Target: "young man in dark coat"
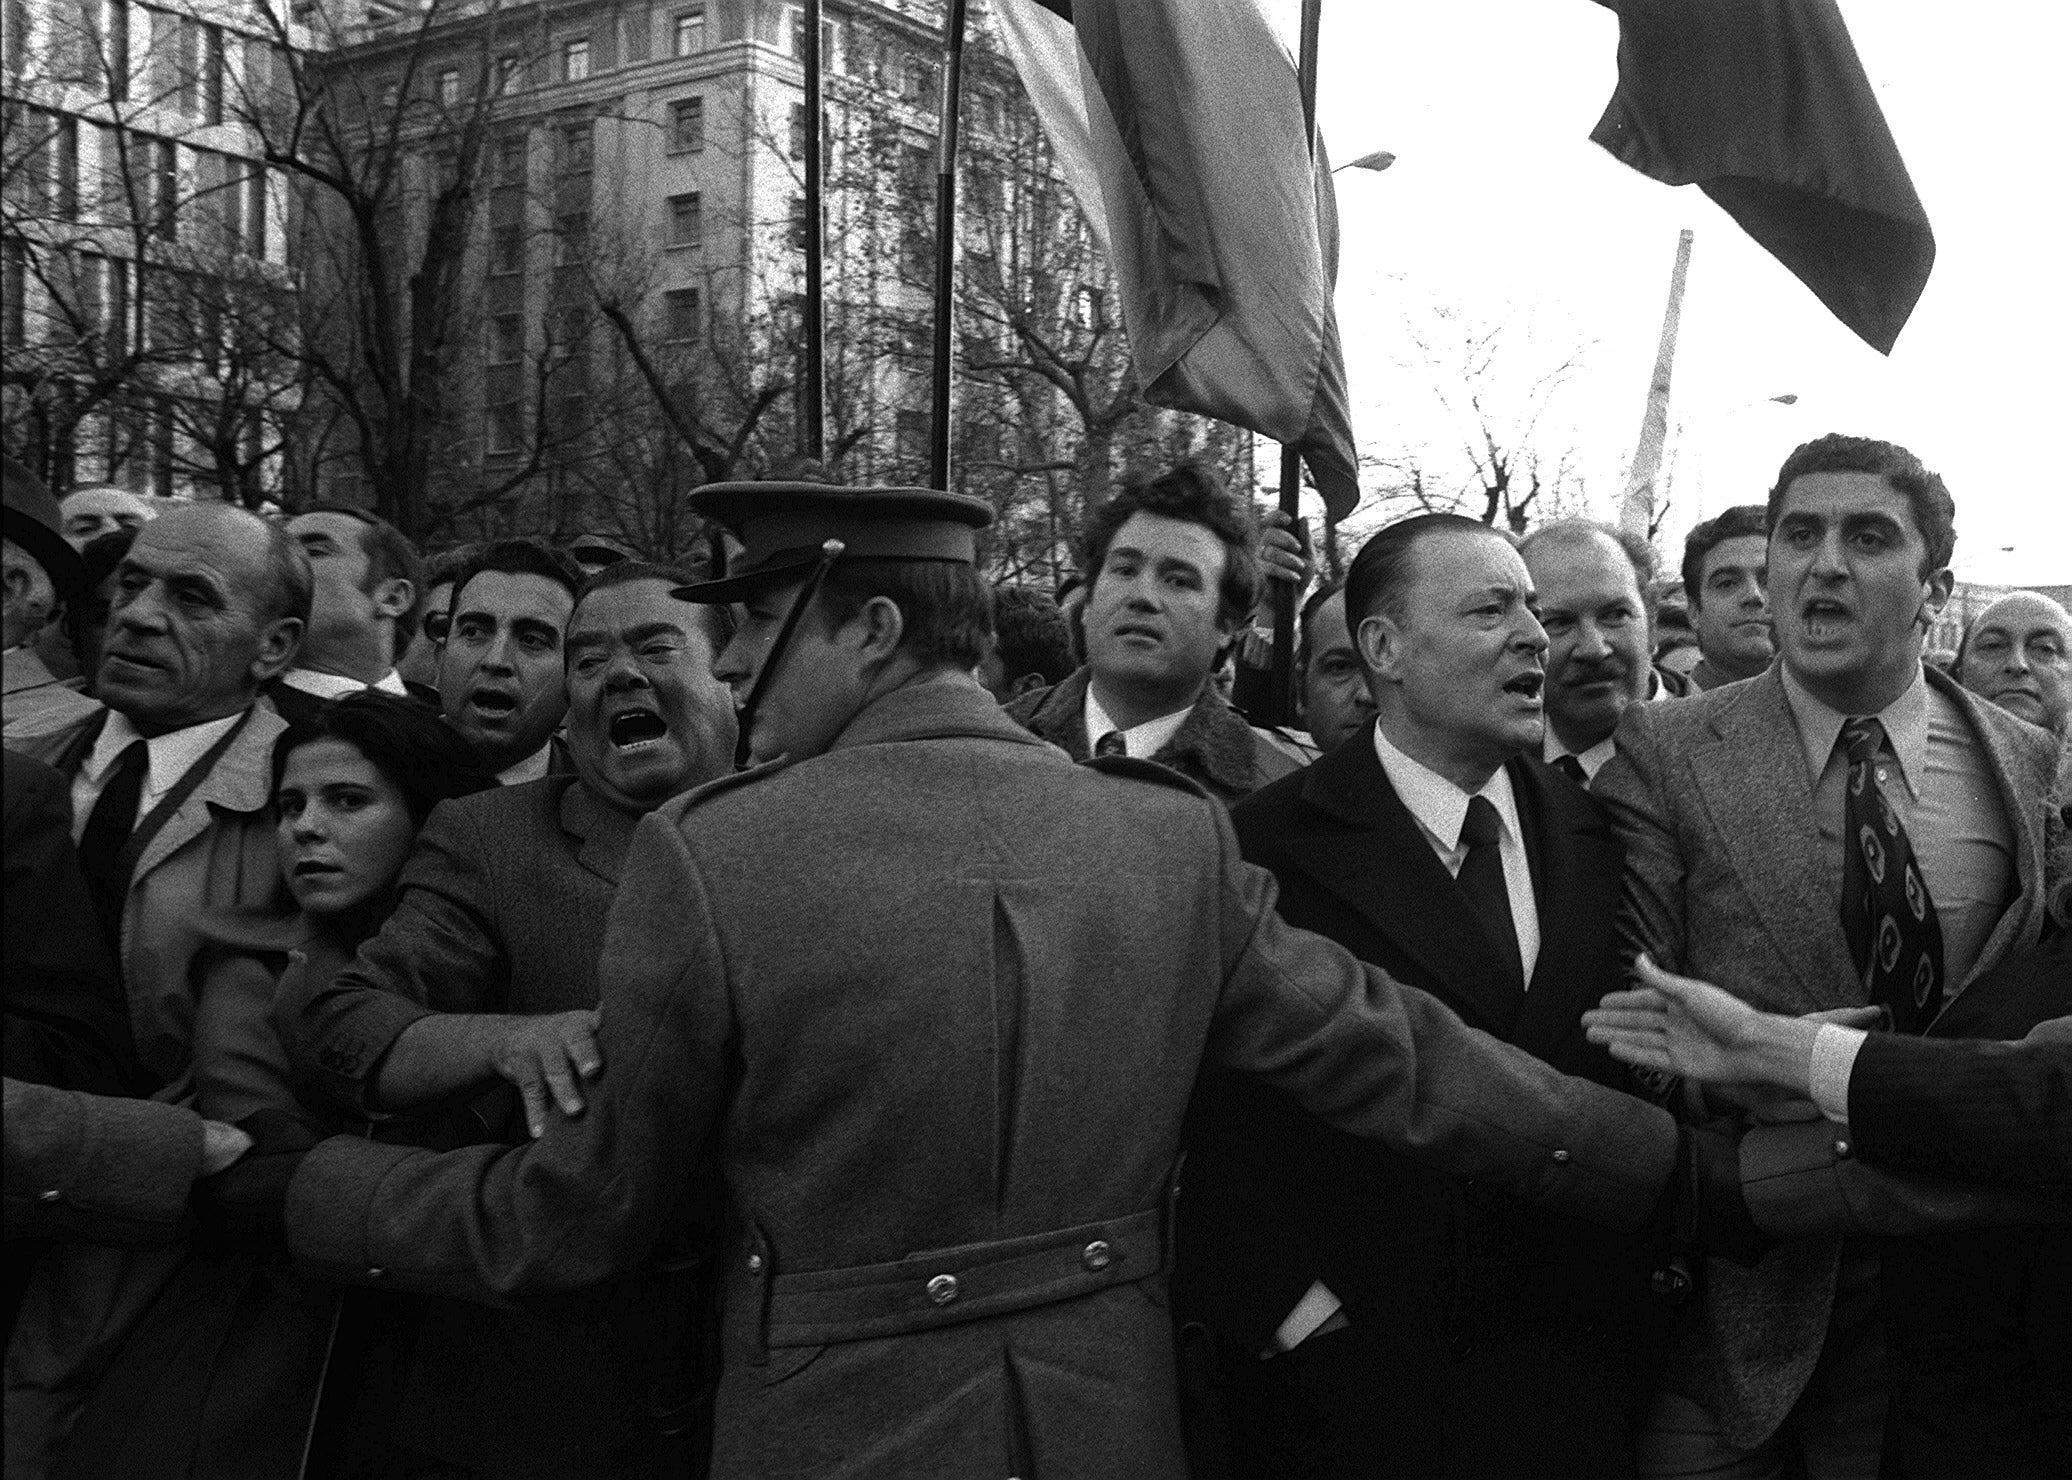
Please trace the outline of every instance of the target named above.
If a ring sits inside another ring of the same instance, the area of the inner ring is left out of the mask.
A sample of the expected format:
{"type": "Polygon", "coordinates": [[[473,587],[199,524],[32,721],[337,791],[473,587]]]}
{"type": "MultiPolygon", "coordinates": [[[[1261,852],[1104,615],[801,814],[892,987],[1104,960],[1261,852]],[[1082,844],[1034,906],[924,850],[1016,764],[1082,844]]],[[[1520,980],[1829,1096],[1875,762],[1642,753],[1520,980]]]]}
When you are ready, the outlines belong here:
{"type": "Polygon", "coordinates": [[[708,486],[692,505],[743,534],[738,573],[695,594],[745,602],[745,621],[718,667],[738,693],[755,770],[665,806],[639,830],[600,962],[603,1072],[574,1120],[557,1115],[530,1146],[431,1153],[340,1138],[312,1151],[289,1188],[290,1237],[306,1260],[343,1278],[504,1298],[528,1289],[584,1286],[638,1258],[684,1185],[697,1146],[716,1133],[731,1200],[715,1473],[880,1476],[1179,1476],[1182,1472],[1165,1283],[1165,1207],[1188,1093],[1204,1057],[1268,1077],[1335,1122],[1564,1211],[1631,1229],[1648,1217],[1679,1159],[1669,1116],[1468,1029],[1438,1002],[1277,919],[1270,877],[1240,861],[1224,810],[1167,771],[1116,759],[1079,767],[1008,720],[969,674],[985,631],[985,591],[972,567],[983,502],[939,492],[773,484],[708,486]]]}

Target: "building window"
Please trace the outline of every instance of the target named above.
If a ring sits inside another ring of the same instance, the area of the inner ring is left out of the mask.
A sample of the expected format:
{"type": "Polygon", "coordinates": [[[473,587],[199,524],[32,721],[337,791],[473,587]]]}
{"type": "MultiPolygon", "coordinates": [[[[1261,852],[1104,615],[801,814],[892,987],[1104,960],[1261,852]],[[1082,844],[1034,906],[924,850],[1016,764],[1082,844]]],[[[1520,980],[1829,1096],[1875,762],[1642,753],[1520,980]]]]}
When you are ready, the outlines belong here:
{"type": "Polygon", "coordinates": [[[148,152],[152,172],[149,223],[150,234],[162,240],[172,241],[178,239],[179,178],[176,145],[168,140],[141,141],[148,152]]]}
{"type": "Polygon", "coordinates": [[[586,38],[576,38],[565,43],[562,50],[562,76],[564,81],[571,82],[587,79],[590,75],[590,41],[586,38]]]}
{"type": "Polygon", "coordinates": [[[9,237],[0,244],[0,299],[0,341],[12,348],[21,348],[26,342],[26,316],[25,297],[27,289],[26,252],[24,242],[9,237]]]}
{"type": "Polygon", "coordinates": [[[490,324],[488,355],[491,364],[514,364],[522,358],[524,341],[523,320],[521,315],[513,313],[494,316],[490,324]]]}
{"type": "Polygon", "coordinates": [[[589,223],[588,211],[575,211],[562,214],[556,222],[556,265],[562,267],[579,266],[587,256],[587,238],[589,223]]]}
{"type": "Polygon", "coordinates": [[[400,88],[398,82],[390,81],[381,88],[379,96],[381,110],[392,113],[398,106],[400,101],[400,88]]]}
{"type": "Polygon", "coordinates": [[[673,342],[696,342],[701,336],[701,294],[695,287],[667,291],[664,296],[665,319],[664,338],[673,342]]]}
{"type": "Polygon", "coordinates": [[[491,235],[490,272],[498,275],[519,273],[524,270],[525,260],[524,229],[519,225],[506,225],[495,228],[491,235]]]}
{"type": "Polygon", "coordinates": [[[460,100],[460,73],[458,68],[449,67],[440,70],[437,75],[436,84],[436,95],[440,106],[450,109],[457,106],[460,100]]]}
{"type": "Polygon", "coordinates": [[[177,50],[173,65],[176,69],[176,90],[177,108],[182,114],[192,117],[199,114],[204,50],[203,25],[198,19],[182,17],[177,20],[177,50]]]}
{"type": "Polygon", "coordinates": [[[524,134],[503,135],[497,142],[496,167],[496,184],[504,186],[522,186],[526,180],[528,143],[524,134]]]}
{"type": "Polygon", "coordinates": [[[522,90],[523,84],[522,60],[516,55],[505,55],[498,58],[497,65],[498,84],[500,92],[508,94],[522,90]]]}
{"type": "Polygon", "coordinates": [[[803,103],[791,104],[789,124],[789,157],[793,160],[803,160],[806,154],[807,109],[803,103]]]}
{"type": "Polygon", "coordinates": [[[672,197],[668,200],[669,216],[668,245],[672,247],[698,247],[702,245],[702,215],[700,194],[694,192],[672,197]]]}
{"type": "Polygon", "coordinates": [[[915,463],[927,461],[930,455],[930,416],[925,410],[899,410],[896,417],[895,456],[901,461],[915,463]]]}
{"type": "Polygon", "coordinates": [[[682,152],[702,150],[705,145],[704,101],[702,97],[690,97],[671,104],[670,152],[682,152]]]}
{"type": "Polygon", "coordinates": [[[804,250],[808,242],[809,234],[812,225],[805,197],[801,194],[793,196],[790,206],[788,222],[788,240],[791,247],[798,250],[804,250]]]}
{"type": "Polygon", "coordinates": [[[803,8],[799,6],[785,6],[783,47],[791,55],[801,58],[805,56],[805,20],[803,8]]]}
{"type": "Polygon", "coordinates": [[[564,125],[560,130],[561,153],[561,170],[564,175],[585,175],[591,173],[594,160],[594,150],[592,126],[588,120],[579,123],[564,125]]]}
{"type": "Polygon", "coordinates": [[[688,57],[704,50],[705,26],[704,10],[681,11],[673,18],[672,43],[672,54],[677,57],[688,57]]]}
{"type": "MultiPolygon", "coordinates": [[[[202,109],[204,121],[212,126],[224,122],[225,43],[222,28],[209,23],[203,27],[202,80],[202,109]]],[[[112,8],[119,14],[123,9],[122,0],[117,0],[112,8]]]]}
{"type": "Polygon", "coordinates": [[[917,57],[909,57],[902,71],[901,92],[902,99],[913,106],[927,108],[935,106],[938,90],[938,65],[934,61],[917,57]]]}
{"type": "Polygon", "coordinates": [[[244,166],[243,192],[244,196],[242,246],[244,254],[263,261],[268,255],[268,205],[267,172],[262,164],[251,162],[244,166]]]}
{"type": "Polygon", "coordinates": [[[523,426],[521,410],[517,402],[505,402],[487,407],[486,428],[487,452],[492,455],[511,455],[523,451],[523,426]]]}
{"type": "Polygon", "coordinates": [[[78,137],[78,121],[70,116],[61,116],[56,119],[52,147],[52,209],[59,220],[76,221],[80,215],[78,137]]]}

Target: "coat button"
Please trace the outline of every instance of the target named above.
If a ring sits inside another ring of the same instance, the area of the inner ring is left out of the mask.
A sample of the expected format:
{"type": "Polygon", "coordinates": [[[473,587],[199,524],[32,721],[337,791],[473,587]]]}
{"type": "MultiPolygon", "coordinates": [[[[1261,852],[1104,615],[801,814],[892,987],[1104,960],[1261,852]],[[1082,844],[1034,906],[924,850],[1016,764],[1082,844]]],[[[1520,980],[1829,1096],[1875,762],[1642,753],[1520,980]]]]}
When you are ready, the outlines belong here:
{"type": "Polygon", "coordinates": [[[955,1276],[944,1274],[933,1277],[926,1286],[929,1297],[935,1305],[944,1306],[959,1298],[959,1284],[955,1276]]]}
{"type": "Polygon", "coordinates": [[[40,1194],[40,1200],[45,1203],[56,1203],[61,1201],[62,1194],[59,1189],[53,1188],[47,1190],[40,1194]]]}
{"type": "Polygon", "coordinates": [[[1082,1262],[1089,1271],[1102,1271],[1114,1261],[1111,1246],[1105,1241],[1096,1239],[1087,1244],[1082,1254],[1082,1262]]]}
{"type": "Polygon", "coordinates": [[[387,1276],[387,1270],[382,1267],[370,1267],[367,1271],[367,1278],[376,1281],[384,1280],[387,1276]]]}
{"type": "Polygon", "coordinates": [[[747,1270],[752,1274],[760,1274],[766,1265],[763,1256],[758,1253],[751,1253],[747,1256],[746,1263],[747,1270]]]}
{"type": "Polygon", "coordinates": [[[1843,1139],[1836,1139],[1833,1144],[1833,1153],[1837,1159],[1847,1159],[1852,1155],[1850,1143],[1843,1139]]]}
{"type": "Polygon", "coordinates": [[[1567,1164],[1571,1159],[1571,1153],[1565,1149],[1555,1149],[1552,1154],[1552,1159],[1558,1164],[1567,1164]]]}

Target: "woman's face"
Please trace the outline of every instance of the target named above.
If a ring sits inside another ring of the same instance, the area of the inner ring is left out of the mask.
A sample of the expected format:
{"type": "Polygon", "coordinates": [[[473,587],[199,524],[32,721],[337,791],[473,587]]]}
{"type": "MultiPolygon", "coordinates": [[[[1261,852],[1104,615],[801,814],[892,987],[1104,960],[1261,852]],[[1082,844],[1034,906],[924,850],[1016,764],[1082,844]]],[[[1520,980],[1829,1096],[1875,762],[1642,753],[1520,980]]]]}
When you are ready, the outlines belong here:
{"type": "Polygon", "coordinates": [[[417,830],[401,790],[349,743],[327,737],[299,747],[289,755],[276,798],[278,848],[291,893],[306,913],[319,918],[341,915],[380,896],[394,884],[413,845],[417,830]]]}

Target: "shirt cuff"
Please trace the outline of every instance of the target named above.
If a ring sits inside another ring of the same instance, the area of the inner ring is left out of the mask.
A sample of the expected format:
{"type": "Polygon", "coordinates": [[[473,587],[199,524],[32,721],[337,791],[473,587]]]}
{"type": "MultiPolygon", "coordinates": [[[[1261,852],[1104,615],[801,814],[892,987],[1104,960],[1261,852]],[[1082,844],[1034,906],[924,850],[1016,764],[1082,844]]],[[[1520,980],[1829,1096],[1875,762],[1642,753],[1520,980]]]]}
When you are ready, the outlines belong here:
{"type": "Polygon", "coordinates": [[[1341,1302],[1320,1280],[1312,1284],[1295,1307],[1275,1331],[1273,1351],[1280,1352],[1292,1350],[1341,1309],[1341,1302]]]}
{"type": "Polygon", "coordinates": [[[1827,1119],[1844,1125],[1848,1124],[1848,1086],[1855,1059],[1867,1035],[1863,1030],[1826,1022],[1820,1026],[1810,1051],[1809,1084],[1811,1098],[1827,1119]]]}

